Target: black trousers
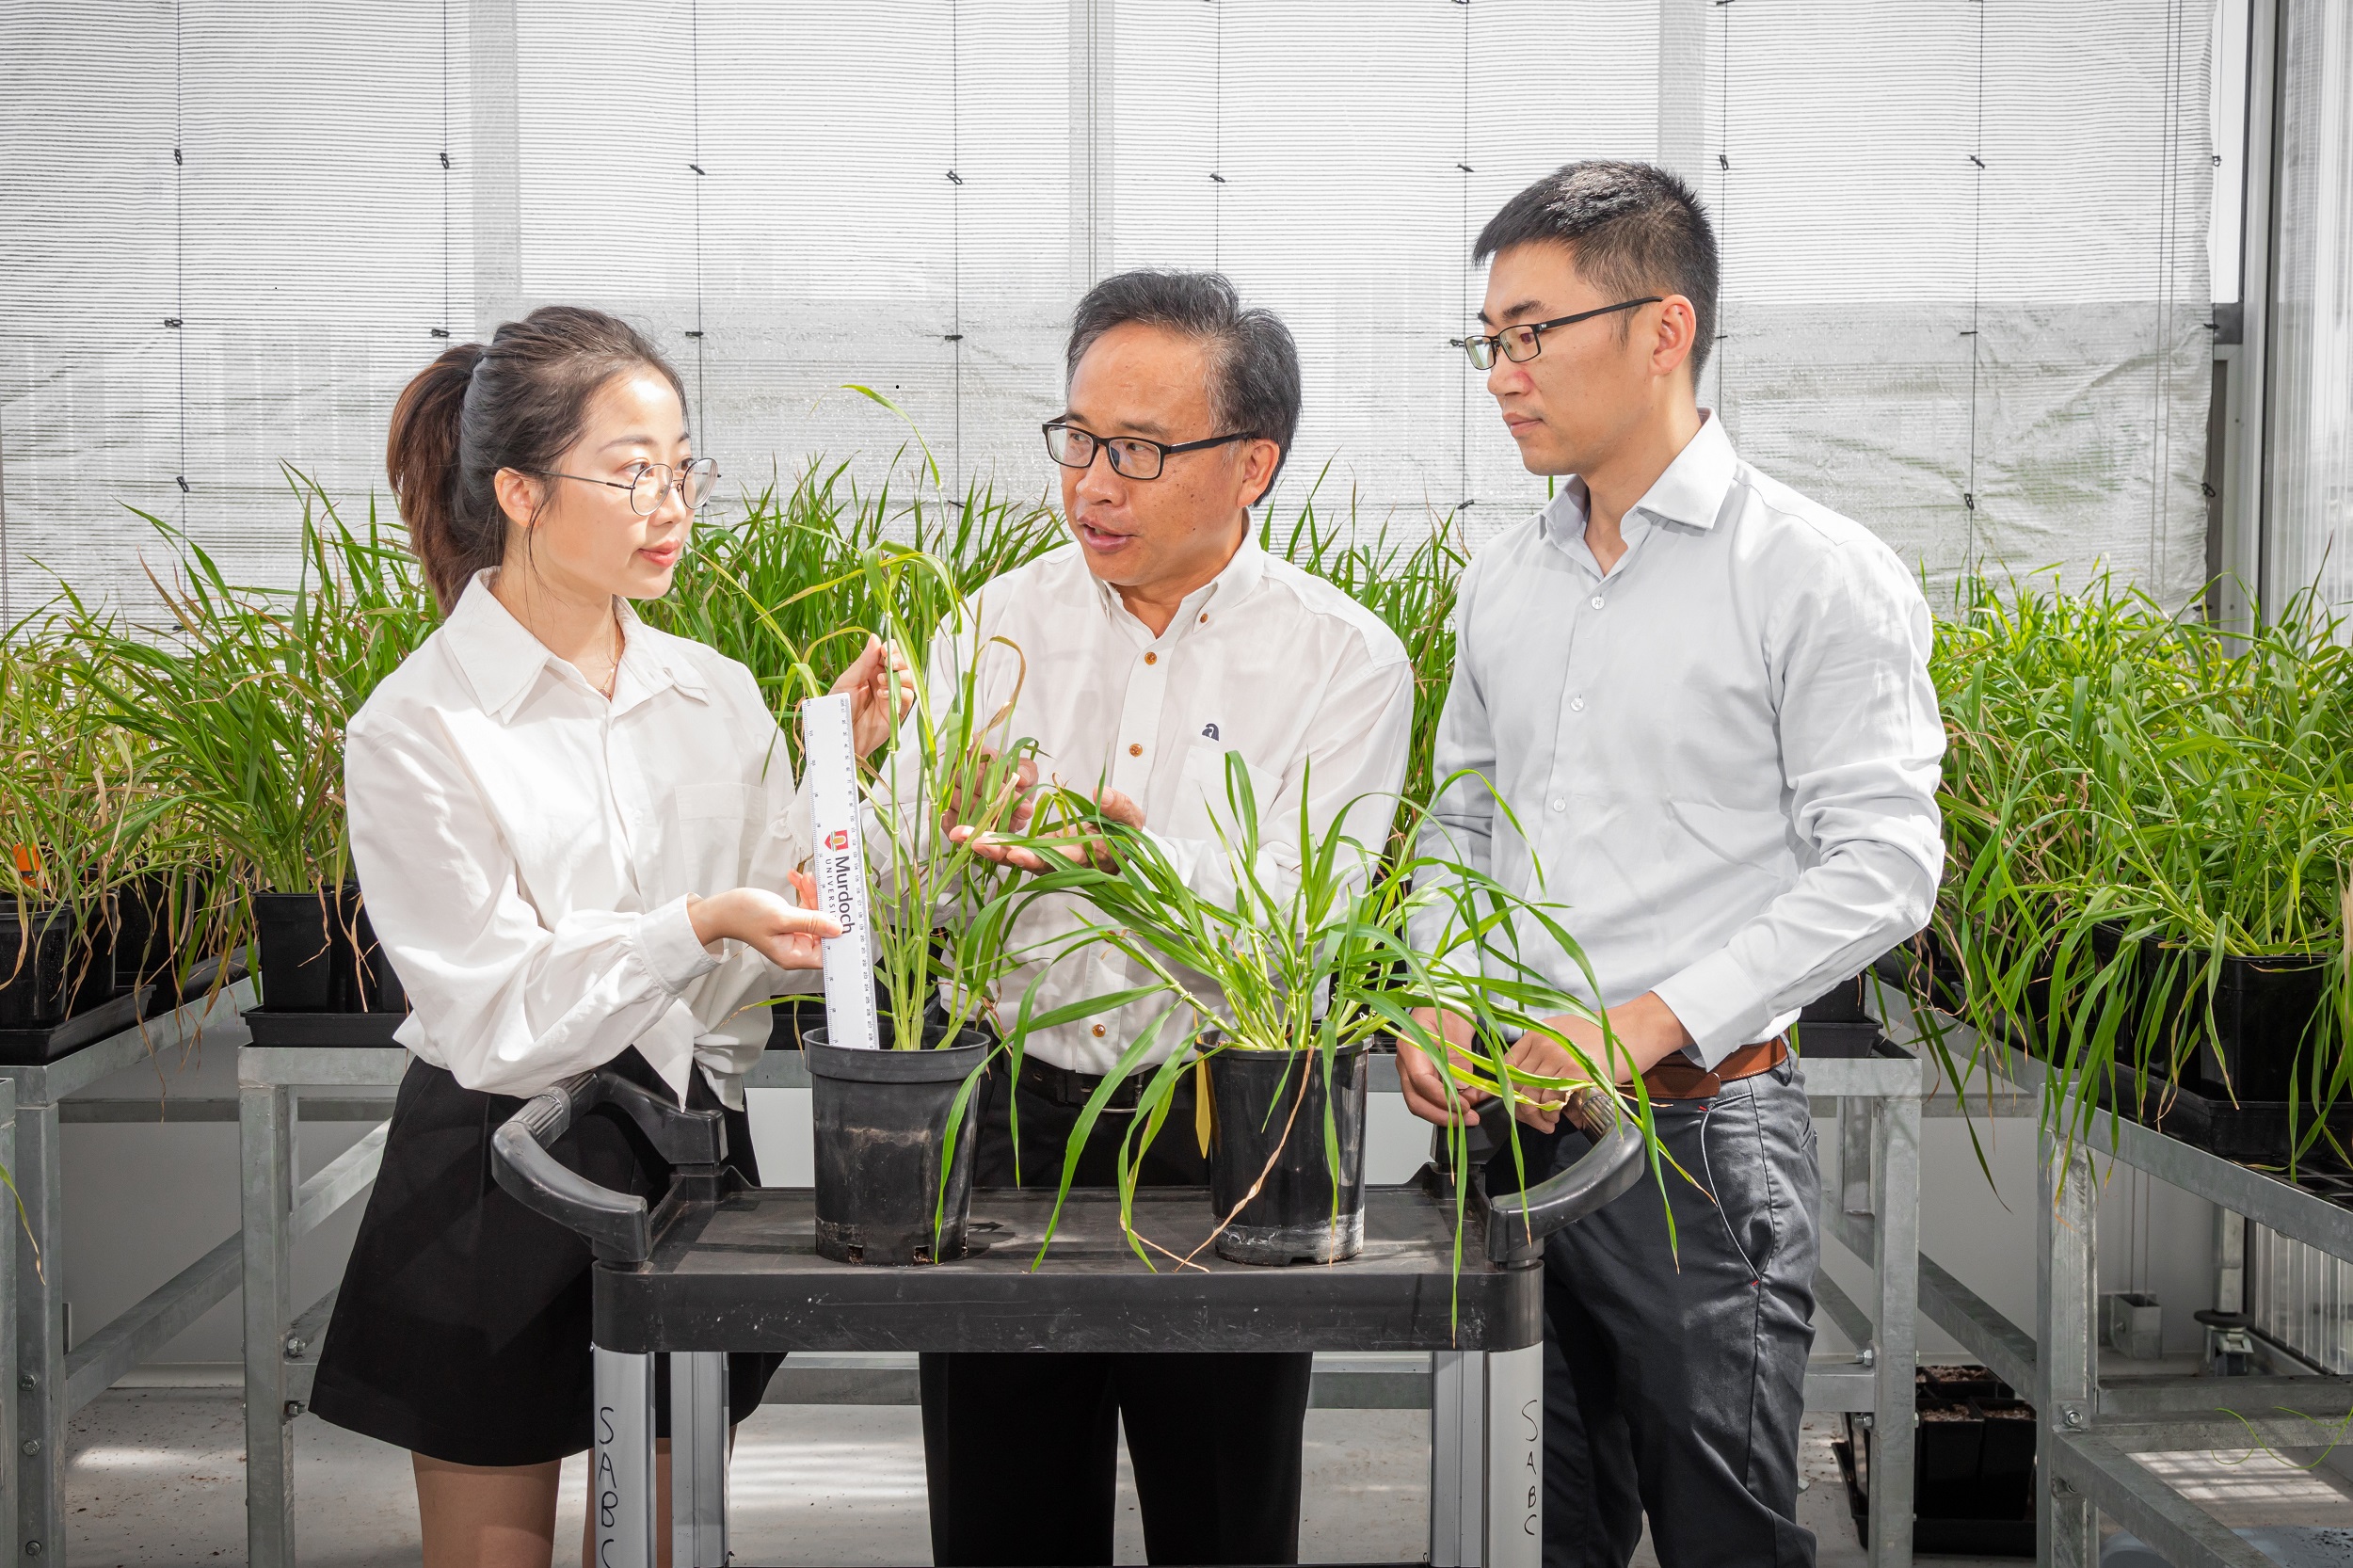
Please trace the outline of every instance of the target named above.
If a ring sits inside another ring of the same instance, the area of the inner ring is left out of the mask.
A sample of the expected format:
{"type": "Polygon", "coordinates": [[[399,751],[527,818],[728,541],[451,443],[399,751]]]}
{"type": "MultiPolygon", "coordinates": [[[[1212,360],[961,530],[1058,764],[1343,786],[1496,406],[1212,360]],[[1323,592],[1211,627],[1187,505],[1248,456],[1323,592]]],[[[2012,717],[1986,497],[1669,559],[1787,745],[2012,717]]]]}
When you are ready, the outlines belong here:
{"type": "MultiPolygon", "coordinates": [[[[1676,1228],[1671,1243],[1659,1188],[1648,1179],[1604,1209],[1551,1238],[1546,1256],[1545,1556],[1545,1568],[1624,1568],[1639,1544],[1645,1512],[1661,1568],[1813,1568],[1815,1537],[1796,1523],[1798,1454],[1818,1248],[1818,1167],[1802,1080],[1792,1062],[1728,1086],[1711,1100],[1655,1101],[1657,1126],[1675,1164],[1665,1176],[1676,1228]]],[[[1531,1177],[1564,1167],[1588,1146],[1572,1131],[1543,1148],[1524,1144],[1531,1177]]],[[[1489,1168],[1493,1190],[1512,1187],[1508,1152],[1489,1168]]]]}
{"type": "MultiPolygon", "coordinates": [[[[1303,1437],[1312,1360],[1308,1353],[1055,1353],[923,1354],[920,1370],[935,1563],[941,1565],[1109,1565],[1112,1559],[1117,1441],[1123,1425],[1136,1479],[1148,1559],[1154,1564],[1293,1563],[1297,1560],[1303,1437]]],[[[1020,1186],[1057,1186],[1076,1112],[1017,1090],[1020,1186]]],[[[1191,1077],[1146,1160],[1143,1180],[1153,1185],[1207,1185],[1207,1165],[1194,1140],[1191,1077]]],[[[981,1186],[1015,1186],[1012,1096],[1000,1088],[991,1093],[979,1135],[975,1178],[981,1186]]],[[[1130,1118],[1106,1114],[1091,1132],[1075,1182],[1112,1185],[1116,1149],[1130,1118]]]]}

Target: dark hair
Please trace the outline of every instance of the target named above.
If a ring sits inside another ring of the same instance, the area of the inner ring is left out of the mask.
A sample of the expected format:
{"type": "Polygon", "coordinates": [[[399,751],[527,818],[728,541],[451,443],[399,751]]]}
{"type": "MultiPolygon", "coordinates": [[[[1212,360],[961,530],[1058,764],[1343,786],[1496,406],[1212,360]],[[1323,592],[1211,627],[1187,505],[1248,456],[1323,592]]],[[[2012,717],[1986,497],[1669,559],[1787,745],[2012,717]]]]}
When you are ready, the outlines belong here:
{"type": "Polygon", "coordinates": [[[581,434],[589,400],[614,376],[640,367],[661,371],[686,404],[681,379],[651,343],[634,328],[608,314],[581,307],[545,306],[499,328],[489,343],[450,346],[409,382],[395,404],[387,442],[387,474],[411,543],[444,614],[454,607],[475,572],[499,565],[506,548],[507,521],[496,499],[493,481],[500,469],[544,470],[552,467],[581,434]]]}
{"type": "MultiPolygon", "coordinates": [[[[1713,346],[1718,318],[1720,263],[1715,236],[1700,200],[1688,184],[1668,170],[1638,162],[1594,160],[1568,164],[1514,196],[1482,229],[1473,251],[1475,263],[1524,243],[1551,242],[1570,247],[1577,272],[1613,297],[1631,298],[1648,293],[1679,294],[1690,300],[1696,319],[1689,362],[1695,386],[1713,346]]],[[[1630,329],[1630,316],[1619,315],[1621,338],[1630,329]]]]}
{"type": "Polygon", "coordinates": [[[1245,432],[1278,444],[1278,461],[1266,489],[1270,493],[1295,438],[1302,402],[1302,377],[1296,346],[1288,327],[1271,310],[1242,308],[1232,283],[1222,274],[1145,269],[1110,276],[1091,288],[1076,307],[1066,354],[1066,376],[1073,376],[1087,350],[1109,329],[1128,323],[1169,328],[1202,342],[1209,349],[1210,411],[1216,433],[1245,432]]]}

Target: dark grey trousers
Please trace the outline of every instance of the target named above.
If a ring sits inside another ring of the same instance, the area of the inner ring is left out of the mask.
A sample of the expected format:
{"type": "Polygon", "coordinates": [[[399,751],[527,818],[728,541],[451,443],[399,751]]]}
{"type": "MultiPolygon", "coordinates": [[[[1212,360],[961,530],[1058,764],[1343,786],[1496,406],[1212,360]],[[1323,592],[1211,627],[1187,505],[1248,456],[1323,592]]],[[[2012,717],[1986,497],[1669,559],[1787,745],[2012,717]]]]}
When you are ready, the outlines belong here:
{"type": "MultiPolygon", "coordinates": [[[[1657,1101],[1655,1117],[1667,1152],[1683,1170],[1665,1174],[1674,1225],[1672,1242],[1659,1188],[1649,1180],[1549,1240],[1546,1260],[1545,1568],[1624,1568],[1637,1548],[1645,1512],[1661,1568],[1813,1568],[1815,1537],[1795,1522],[1799,1446],[1818,1249],[1818,1166],[1802,1079],[1790,1064],[1729,1085],[1713,1100],[1657,1101]]],[[[1530,1178],[1572,1161],[1587,1144],[1572,1132],[1527,1152],[1530,1178]]],[[[1513,1186],[1509,1150],[1491,1166],[1491,1186],[1513,1186]]]]}

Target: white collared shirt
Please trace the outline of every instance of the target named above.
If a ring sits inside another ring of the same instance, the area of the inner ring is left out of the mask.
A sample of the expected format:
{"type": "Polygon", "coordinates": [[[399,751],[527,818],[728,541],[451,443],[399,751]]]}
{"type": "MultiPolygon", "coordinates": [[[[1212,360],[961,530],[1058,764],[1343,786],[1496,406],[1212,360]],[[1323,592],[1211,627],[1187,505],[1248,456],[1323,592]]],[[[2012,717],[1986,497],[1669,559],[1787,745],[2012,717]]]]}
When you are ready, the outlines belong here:
{"type": "Polygon", "coordinates": [[[1423,847],[1487,870],[1510,887],[1557,904],[1600,982],[1598,999],[1557,948],[1533,958],[1553,984],[1609,1007],[1656,989],[1693,1037],[1689,1053],[1704,1066],[1788,1026],[1801,1005],[1920,929],[1929,914],[1944,857],[1936,789],[1945,736],[1927,666],[1932,622],[1916,583],[1892,551],[1868,531],[1761,474],[1737,457],[1719,422],[1711,417],[1622,522],[1626,552],[1606,575],[1585,541],[1586,488],[1574,477],[1541,513],[1482,549],[1460,584],[1457,666],[1436,742],[1435,776],[1477,769],[1511,807],[1526,838],[1467,780],[1448,791],[1423,847]]]}
{"type": "MultiPolygon", "coordinates": [[[[1231,868],[1211,818],[1228,822],[1225,755],[1239,752],[1248,769],[1263,837],[1258,874],[1277,898],[1296,885],[1301,796],[1317,835],[1345,814],[1345,832],[1377,856],[1389,830],[1405,769],[1414,701],[1413,673],[1402,645],[1383,621],[1332,585],[1277,559],[1248,538],[1219,576],[1186,599],[1164,632],[1157,636],[1092,574],[1077,546],[1066,546],[984,585],[972,616],[980,637],[978,709],[1016,703],[999,733],[1038,741],[1040,775],[1089,794],[1105,786],[1130,795],[1188,886],[1228,905],[1236,898],[1231,868]]],[[[1067,1070],[1105,1074],[1165,1001],[1153,999],[1093,1019],[1030,1033],[1025,1050],[1067,1070]]],[[[1037,990],[1034,1012],[1149,983],[1146,973],[1099,946],[1055,963],[1037,990]]],[[[1076,899],[1059,894],[1035,903],[1011,934],[1016,951],[1052,941],[1089,923],[1076,899]]],[[[969,630],[941,632],[930,664],[933,700],[944,710],[973,643],[969,630]]],[[[1046,962],[1026,962],[998,988],[1006,1025],[1046,962]]]]}
{"type": "Polygon", "coordinates": [[[790,986],[785,973],[739,942],[707,950],[695,939],[686,899],[749,885],[791,893],[786,873],[808,856],[808,821],[777,728],[749,671],[703,645],[646,627],[624,604],[625,648],[609,701],[512,616],[489,590],[488,571],[475,577],[443,624],[376,689],[348,727],[344,775],[353,856],[368,913],[413,1007],[395,1038],[467,1088],[523,1096],[636,1047],[682,1101],[696,1061],[728,1104],[742,1105],[739,1079],[766,1046],[771,1014],[756,1004],[790,986]]]}

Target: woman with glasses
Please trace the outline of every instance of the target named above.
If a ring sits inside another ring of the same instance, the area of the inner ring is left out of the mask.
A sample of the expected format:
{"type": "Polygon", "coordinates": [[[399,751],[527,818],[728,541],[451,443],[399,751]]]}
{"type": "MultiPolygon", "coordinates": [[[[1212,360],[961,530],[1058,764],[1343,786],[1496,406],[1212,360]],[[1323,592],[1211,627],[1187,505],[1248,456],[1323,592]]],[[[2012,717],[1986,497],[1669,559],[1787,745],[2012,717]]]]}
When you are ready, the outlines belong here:
{"type": "MultiPolygon", "coordinates": [[[[724,1109],[729,1160],[756,1180],[740,1078],[766,1046],[767,999],[819,964],[819,938],[837,934],[800,867],[809,852],[808,816],[772,715],[750,672],[705,646],[646,627],[630,606],[666,594],[717,468],[693,455],[680,377],[634,328],[594,311],[549,307],[500,328],[489,344],[451,347],[408,384],[395,408],[387,450],[391,484],[445,619],[375,692],[348,727],[345,783],[352,852],[368,913],[413,1007],[395,1037],[413,1053],[319,1364],[312,1408],[326,1419],[412,1451],[426,1567],[550,1563],[560,1460],[591,1445],[590,1254],[579,1238],[514,1203],[492,1180],[488,1138],[529,1096],[568,1075],[601,1066],[683,1105],[724,1109]]],[[[602,1187],[658,1194],[670,1170],[628,1118],[603,1108],[579,1120],[554,1146],[558,1159],[602,1187]]],[[[908,696],[904,677],[872,642],[834,689],[850,694],[858,745],[878,746],[908,696]]],[[[758,1402],[774,1359],[733,1358],[729,1407],[738,1421],[758,1402]]]]}

